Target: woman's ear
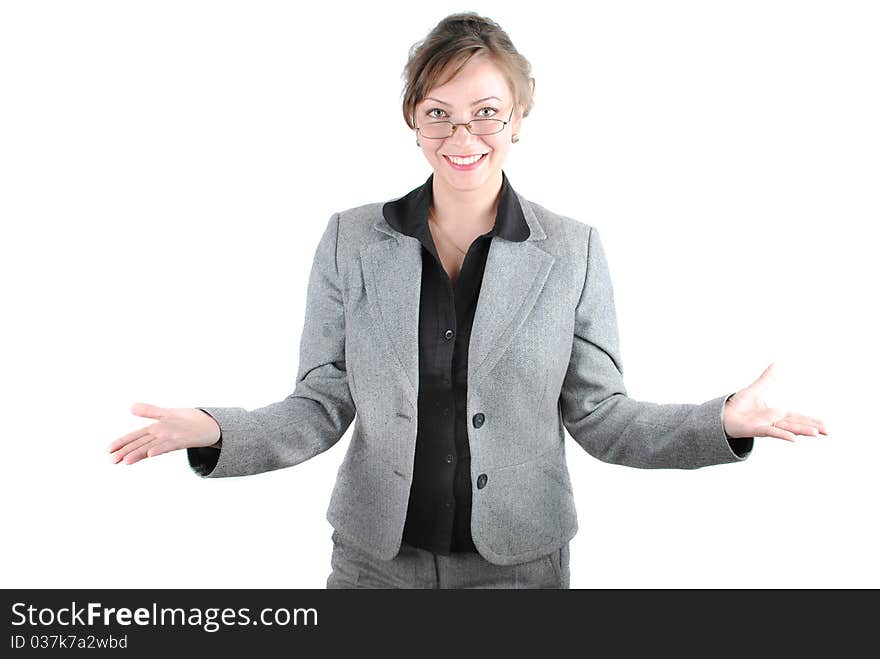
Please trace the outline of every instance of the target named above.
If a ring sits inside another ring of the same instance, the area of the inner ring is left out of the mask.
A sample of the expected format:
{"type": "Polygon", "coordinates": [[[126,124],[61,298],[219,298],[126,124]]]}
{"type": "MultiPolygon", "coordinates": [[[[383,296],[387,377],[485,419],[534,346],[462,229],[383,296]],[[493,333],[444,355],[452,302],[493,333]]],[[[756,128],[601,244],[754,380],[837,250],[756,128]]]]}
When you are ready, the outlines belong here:
{"type": "Polygon", "coordinates": [[[522,123],[523,119],[522,113],[522,109],[519,105],[514,113],[511,125],[512,130],[510,135],[519,135],[521,132],[522,123]]]}

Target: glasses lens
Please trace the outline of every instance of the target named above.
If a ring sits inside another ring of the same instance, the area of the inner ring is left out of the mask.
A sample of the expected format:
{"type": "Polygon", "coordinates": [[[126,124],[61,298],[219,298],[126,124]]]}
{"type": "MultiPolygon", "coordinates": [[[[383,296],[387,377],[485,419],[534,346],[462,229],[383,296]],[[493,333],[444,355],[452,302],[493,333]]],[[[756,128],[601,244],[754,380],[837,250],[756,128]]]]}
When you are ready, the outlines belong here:
{"type": "MultiPolygon", "coordinates": [[[[449,138],[452,134],[452,126],[450,122],[444,121],[439,122],[431,122],[423,124],[420,128],[420,132],[424,137],[431,138],[449,138]]],[[[492,119],[480,119],[478,120],[472,120],[470,124],[471,132],[475,135],[488,135],[498,133],[503,129],[504,123],[503,121],[492,119]]]]}
{"type": "Polygon", "coordinates": [[[487,135],[496,133],[500,131],[504,125],[502,121],[491,119],[482,119],[478,120],[473,120],[470,125],[474,135],[487,135]]]}
{"type": "Polygon", "coordinates": [[[437,122],[426,123],[420,126],[420,133],[424,136],[430,138],[446,138],[452,135],[452,127],[450,123],[445,121],[437,122]]]}

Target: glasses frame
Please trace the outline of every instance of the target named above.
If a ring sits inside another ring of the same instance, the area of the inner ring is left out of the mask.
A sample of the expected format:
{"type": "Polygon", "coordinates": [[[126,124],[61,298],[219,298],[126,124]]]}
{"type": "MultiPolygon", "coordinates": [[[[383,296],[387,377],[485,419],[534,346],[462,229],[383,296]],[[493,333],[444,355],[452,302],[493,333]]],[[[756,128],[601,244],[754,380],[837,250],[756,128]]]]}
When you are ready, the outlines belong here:
{"type": "Polygon", "coordinates": [[[512,106],[508,120],[501,120],[493,117],[487,118],[480,118],[472,119],[468,122],[462,122],[456,123],[449,120],[444,120],[429,122],[430,125],[445,123],[451,125],[451,133],[446,137],[430,137],[421,133],[421,128],[417,125],[416,130],[420,137],[427,139],[448,139],[453,136],[457,126],[464,126],[471,135],[479,136],[494,135],[502,132],[511,121],[515,105],[512,106]],[[471,123],[476,122],[481,122],[483,121],[493,121],[502,123],[501,128],[493,133],[475,134],[471,129],[471,123]]]}

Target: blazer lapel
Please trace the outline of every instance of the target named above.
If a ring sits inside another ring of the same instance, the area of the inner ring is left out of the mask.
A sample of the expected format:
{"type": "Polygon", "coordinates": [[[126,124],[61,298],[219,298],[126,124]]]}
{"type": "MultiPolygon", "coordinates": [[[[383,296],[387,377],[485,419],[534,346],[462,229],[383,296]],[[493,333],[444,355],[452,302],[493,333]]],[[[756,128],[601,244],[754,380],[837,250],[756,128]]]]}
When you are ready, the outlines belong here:
{"type": "MultiPolygon", "coordinates": [[[[521,242],[507,240],[499,236],[493,237],[487,259],[470,339],[468,363],[468,387],[478,384],[494,366],[509,346],[517,331],[531,311],[543,288],[555,257],[538,247],[537,242],[546,239],[546,235],[529,203],[516,192],[530,231],[528,238],[521,242]]],[[[418,410],[419,354],[419,313],[422,261],[422,244],[417,238],[403,234],[391,227],[383,217],[372,225],[375,230],[392,236],[396,240],[384,240],[364,246],[360,251],[368,308],[378,332],[377,337],[395,359],[397,368],[392,369],[414,408],[418,410]]]]}
{"type": "Polygon", "coordinates": [[[417,410],[418,374],[419,361],[418,348],[419,312],[422,262],[420,241],[413,237],[405,236],[396,232],[383,220],[374,225],[377,230],[396,235],[397,240],[386,240],[363,247],[360,251],[361,255],[365,288],[368,307],[379,335],[378,340],[387,342],[388,353],[396,358],[398,368],[394,369],[414,409],[417,410]]]}
{"type": "Polygon", "coordinates": [[[512,242],[494,237],[490,246],[471,333],[468,360],[468,387],[477,385],[495,365],[511,343],[517,331],[531,311],[543,288],[555,257],[537,247],[531,239],[521,242],[512,242]]]}

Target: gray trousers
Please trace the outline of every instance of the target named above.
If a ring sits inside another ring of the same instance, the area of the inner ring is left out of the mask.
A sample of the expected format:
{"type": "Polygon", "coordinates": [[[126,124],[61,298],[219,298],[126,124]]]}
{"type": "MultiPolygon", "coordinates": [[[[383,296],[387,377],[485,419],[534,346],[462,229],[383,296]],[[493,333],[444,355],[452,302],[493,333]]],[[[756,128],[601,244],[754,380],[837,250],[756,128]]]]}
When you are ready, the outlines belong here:
{"type": "Polygon", "coordinates": [[[475,552],[453,553],[449,556],[441,555],[403,543],[398,554],[388,562],[375,558],[354,546],[334,531],[331,561],[332,571],[327,580],[327,589],[347,589],[358,588],[389,589],[453,589],[476,588],[508,589],[519,588],[566,589],[570,588],[569,543],[557,550],[528,562],[506,566],[492,564],[475,552]]]}

